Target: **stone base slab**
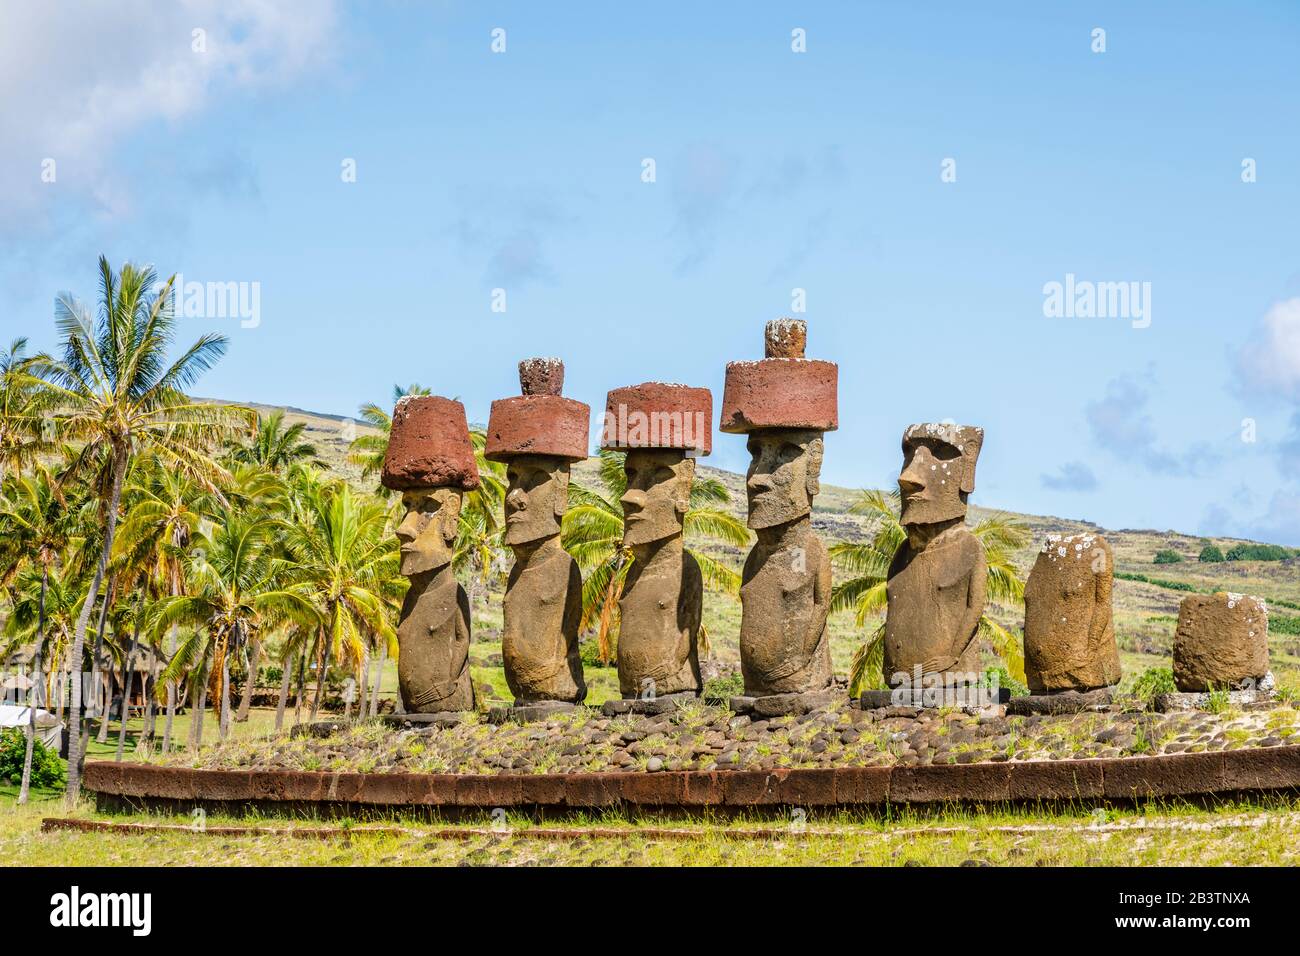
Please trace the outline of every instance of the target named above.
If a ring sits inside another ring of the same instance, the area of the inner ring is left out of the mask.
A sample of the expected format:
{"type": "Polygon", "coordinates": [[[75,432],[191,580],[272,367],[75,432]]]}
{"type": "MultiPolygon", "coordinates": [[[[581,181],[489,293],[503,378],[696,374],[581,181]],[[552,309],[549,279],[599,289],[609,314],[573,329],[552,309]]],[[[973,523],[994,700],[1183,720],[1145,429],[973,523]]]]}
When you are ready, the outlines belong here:
{"type": "Polygon", "coordinates": [[[468,712],[454,711],[443,711],[443,712],[385,715],[381,719],[385,725],[398,729],[422,729],[429,728],[448,729],[464,722],[468,712]]]}
{"type": "Polygon", "coordinates": [[[512,706],[496,707],[489,710],[486,719],[489,724],[503,724],[508,722],[527,723],[548,720],[556,716],[572,713],[577,707],[574,703],[558,701],[538,701],[526,703],[517,703],[512,706]]]}
{"type": "MultiPolygon", "coordinates": [[[[1160,712],[1188,711],[1204,709],[1211,704],[1212,696],[1211,692],[1173,692],[1159,695],[1154,700],[1154,708],[1160,712]]],[[[1245,707],[1273,703],[1275,699],[1272,688],[1240,690],[1227,692],[1227,703],[1232,706],[1245,707]]]]}
{"type": "Polygon", "coordinates": [[[941,688],[932,690],[876,690],[864,691],[857,700],[861,710],[871,710],[897,706],[924,709],[936,709],[946,707],[954,707],[968,713],[977,714],[987,712],[990,708],[1008,703],[1011,699],[1009,689],[1000,687],[995,701],[990,693],[986,704],[979,704],[980,690],[973,688],[941,688]],[[961,704],[962,700],[969,700],[969,704],[961,704]]]}
{"type": "Polygon", "coordinates": [[[1007,711],[1009,715],[1069,715],[1108,708],[1114,701],[1115,687],[1109,687],[1086,691],[1063,691],[1052,693],[1043,693],[1011,698],[1008,702],[1007,711]]]}
{"type": "Polygon", "coordinates": [[[602,706],[602,713],[609,717],[631,714],[656,716],[673,712],[680,704],[700,699],[695,693],[683,692],[646,699],[638,698],[608,700],[602,706]]]}
{"type": "Polygon", "coordinates": [[[730,698],[730,709],[740,715],[745,715],[761,719],[804,714],[824,708],[846,699],[846,693],[840,688],[832,687],[825,690],[801,693],[768,695],[759,697],[741,695],[730,698]]]}

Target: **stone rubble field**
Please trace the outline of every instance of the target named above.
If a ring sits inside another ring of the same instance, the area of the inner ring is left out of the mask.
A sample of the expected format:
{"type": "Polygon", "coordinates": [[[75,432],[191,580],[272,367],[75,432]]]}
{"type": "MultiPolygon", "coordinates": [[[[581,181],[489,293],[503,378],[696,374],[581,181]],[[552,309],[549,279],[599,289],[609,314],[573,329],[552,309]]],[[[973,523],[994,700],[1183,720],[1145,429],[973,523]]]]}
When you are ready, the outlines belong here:
{"type": "Polygon", "coordinates": [[[190,755],[182,751],[152,762],[193,768],[346,772],[475,773],[656,772],[660,771],[937,765],[984,762],[1131,757],[1300,744],[1300,710],[1293,703],[1281,702],[1266,706],[1162,714],[1142,711],[1092,712],[1067,716],[974,716],[955,711],[892,707],[864,711],[843,703],[802,715],[756,721],[704,703],[689,703],[666,715],[606,717],[586,707],[544,723],[491,725],[470,714],[462,724],[445,729],[396,730],[380,723],[359,724],[324,737],[310,734],[234,740],[190,755]]]}

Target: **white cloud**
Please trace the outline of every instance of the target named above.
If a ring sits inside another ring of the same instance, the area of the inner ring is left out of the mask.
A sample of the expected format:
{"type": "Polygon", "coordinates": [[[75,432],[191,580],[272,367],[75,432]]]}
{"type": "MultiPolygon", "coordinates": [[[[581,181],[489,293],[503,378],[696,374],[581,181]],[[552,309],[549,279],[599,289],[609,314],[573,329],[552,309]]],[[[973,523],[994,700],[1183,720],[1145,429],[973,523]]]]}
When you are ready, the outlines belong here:
{"type": "Polygon", "coordinates": [[[40,221],[55,189],[91,200],[103,215],[118,215],[130,210],[130,191],[109,173],[112,149],[152,120],[177,121],[198,113],[217,95],[228,90],[251,90],[288,82],[328,58],[339,22],[334,0],[277,3],[270,0],[183,0],[169,4],[143,0],[58,4],[42,0],[6,0],[0,7],[0,182],[0,224],[18,230],[40,221]],[[56,161],[57,179],[53,186],[41,182],[42,160],[56,161]],[[204,30],[205,52],[195,52],[193,30],[204,30]]]}
{"type": "Polygon", "coordinates": [[[1285,398],[1300,399],[1300,297],[1278,301],[1267,312],[1251,338],[1237,354],[1235,371],[1240,385],[1244,391],[1255,393],[1273,393],[1285,398]]]}

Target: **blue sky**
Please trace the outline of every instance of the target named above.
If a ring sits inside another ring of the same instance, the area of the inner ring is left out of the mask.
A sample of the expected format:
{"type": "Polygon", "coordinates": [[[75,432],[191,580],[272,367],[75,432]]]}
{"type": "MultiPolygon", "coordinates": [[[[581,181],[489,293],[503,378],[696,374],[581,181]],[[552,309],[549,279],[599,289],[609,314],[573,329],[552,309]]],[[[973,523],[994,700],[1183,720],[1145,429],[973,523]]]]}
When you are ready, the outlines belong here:
{"type": "MultiPolygon", "coordinates": [[[[260,322],[186,317],[185,340],[213,328],[230,335],[230,353],[197,392],[345,415],[413,380],[464,400],[472,420],[485,420],[491,399],[517,393],[516,361],[555,354],[567,362],[566,393],[600,408],[607,388],[655,379],[709,386],[719,404],[726,361],[761,357],[763,322],[792,311],[792,289],[805,289],[810,356],[840,362],[840,430],[828,437],[823,480],[848,487],[892,483],[907,423],[950,418],[987,429],[974,501],[987,506],[1093,520],[1105,525],[1253,537],[1300,545],[1300,69],[1300,5],[1166,3],[845,4],[272,3],[204,0],[162,8],[140,0],[59,10],[21,0],[0,9],[0,302],[5,338],[27,333],[37,348],[53,346],[52,298],[63,289],[94,298],[96,255],[145,262],[190,281],[259,283],[260,322]],[[1077,281],[1150,283],[1150,319],[1045,317],[1044,284],[1077,281]],[[42,161],[56,159],[56,181],[41,182],[42,161]],[[806,52],[792,51],[792,30],[805,30],[806,52]],[[493,29],[505,30],[505,52],[491,51],[493,29]],[[506,290],[506,312],[491,311],[496,288],[506,290]],[[655,182],[642,181],[645,158],[655,160],[655,182]],[[1244,159],[1254,159],[1255,182],[1243,182],[1244,159]]],[[[717,435],[712,464],[742,471],[747,461],[741,438],[717,435]]]]}

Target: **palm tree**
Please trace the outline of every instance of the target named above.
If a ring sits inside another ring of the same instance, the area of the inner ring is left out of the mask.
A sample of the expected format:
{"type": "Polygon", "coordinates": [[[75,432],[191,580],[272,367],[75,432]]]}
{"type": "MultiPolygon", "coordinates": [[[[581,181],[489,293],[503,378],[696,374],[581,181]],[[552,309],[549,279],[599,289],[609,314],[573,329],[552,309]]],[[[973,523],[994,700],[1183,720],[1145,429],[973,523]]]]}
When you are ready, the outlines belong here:
{"type": "MultiPolygon", "coordinates": [[[[164,467],[155,460],[139,470],[129,496],[131,503],[126,512],[117,545],[129,563],[142,569],[148,586],[157,596],[177,597],[185,593],[185,572],[191,540],[199,533],[203,503],[211,497],[189,476],[164,467]]],[[[166,713],[162,748],[164,753],[169,751],[177,701],[177,683],[173,680],[166,683],[166,713]]],[[[169,629],[165,658],[169,661],[176,651],[178,626],[174,625],[169,629]]]]}
{"type": "Polygon", "coordinates": [[[50,395],[35,373],[37,363],[45,360],[45,356],[26,356],[27,338],[13,339],[7,352],[0,353],[0,470],[19,472],[36,463],[42,454],[53,449],[55,437],[54,421],[49,417],[50,395]]]}
{"type": "MultiPolygon", "coordinates": [[[[603,664],[613,659],[619,624],[618,602],[633,558],[631,550],[623,546],[623,516],[621,500],[626,491],[625,454],[602,449],[599,454],[599,491],[570,482],[570,505],[563,519],[562,544],[583,570],[581,630],[597,627],[598,653],[603,664]]],[[[739,548],[749,544],[750,534],[744,523],[723,507],[730,501],[730,493],[719,479],[696,477],[692,485],[688,510],[683,518],[686,540],[705,539],[739,548]]],[[[699,550],[687,548],[700,566],[705,585],[732,595],[739,595],[741,574],[723,562],[699,550]]],[[[701,648],[707,650],[707,633],[701,628],[701,648]]]]}
{"type": "MultiPolygon", "coordinates": [[[[0,581],[9,586],[22,570],[33,563],[40,568],[40,587],[36,614],[35,639],[32,663],[33,681],[41,681],[43,644],[45,639],[46,600],[51,570],[73,537],[75,521],[48,470],[38,460],[31,475],[16,474],[9,476],[0,490],[0,581]]],[[[28,797],[35,736],[37,695],[35,682],[30,693],[26,750],[18,803],[25,803],[28,797]]],[[[11,624],[23,621],[16,609],[11,624]]]]}
{"type": "Polygon", "coordinates": [[[388,531],[388,511],[382,502],[374,497],[359,499],[344,481],[321,486],[304,500],[304,520],[289,527],[286,544],[292,559],[292,593],[316,607],[320,622],[316,651],[317,689],[312,712],[319,710],[329,665],[336,662],[355,675],[365,668],[371,646],[382,641],[391,653],[396,653],[396,635],[393,625],[398,600],[407,585],[400,573],[396,541],[388,531]]]}
{"type": "Polygon", "coordinates": [[[231,457],[234,461],[246,464],[259,465],[272,472],[286,473],[299,466],[309,464],[324,468],[324,463],[319,460],[316,446],[302,439],[307,423],[299,422],[286,426],[284,422],[284,411],[277,409],[266,416],[258,415],[255,432],[249,442],[231,446],[231,457]]]}
{"type": "MultiPolygon", "coordinates": [[[[898,491],[864,490],[849,511],[869,517],[869,537],[864,542],[839,542],[828,548],[834,565],[852,576],[832,589],[831,612],[854,610],[857,627],[865,627],[869,619],[878,617],[887,609],[886,588],[889,569],[897,550],[906,540],[906,533],[899,519],[900,507],[898,491]]],[[[971,530],[984,547],[987,559],[987,597],[991,605],[1023,604],[1024,586],[1012,561],[1015,552],[1029,541],[1030,531],[1020,520],[998,512],[979,521],[971,530]]],[[[850,693],[855,696],[867,687],[883,685],[884,624],[882,619],[853,657],[850,679],[850,693]]],[[[1006,662],[1012,676],[1023,681],[1023,648],[1019,637],[1000,625],[987,611],[979,619],[978,632],[1006,662]]]]}
{"type": "MultiPolygon", "coordinates": [[[[276,556],[276,536],[283,530],[280,522],[263,513],[224,509],[219,515],[210,537],[199,534],[193,539],[186,570],[189,593],[162,598],[151,613],[149,631],[156,637],[173,625],[190,625],[196,629],[177,649],[160,678],[171,682],[188,673],[194,686],[207,689],[207,674],[215,681],[219,707],[219,735],[224,741],[230,725],[230,658],[246,651],[249,640],[262,631],[292,621],[311,627],[317,623],[316,609],[302,595],[284,586],[285,563],[276,556]]],[[[196,747],[201,741],[194,730],[206,694],[200,694],[190,736],[196,747]]]]}
{"type": "MultiPolygon", "coordinates": [[[[37,360],[32,367],[43,377],[48,400],[59,408],[54,420],[63,438],[83,443],[71,471],[97,465],[99,472],[97,495],[104,532],[100,555],[74,631],[73,666],[79,668],[89,617],[97,601],[111,555],[125,475],[133,455],[157,456],[163,465],[188,474],[209,487],[225,473],[207,451],[235,433],[240,423],[250,424],[247,409],[196,402],[183,392],[225,353],[225,337],[205,334],[170,363],[166,359],[176,331],[171,292],[174,276],[158,292],[156,271],[126,263],[116,275],[105,257],[100,256],[100,299],[95,317],[67,292],[56,298],[56,324],[62,339],[62,359],[37,360]]],[[[80,680],[74,680],[70,714],[71,736],[66,800],[73,805],[79,795],[84,748],[82,739],[80,680]]]]}

